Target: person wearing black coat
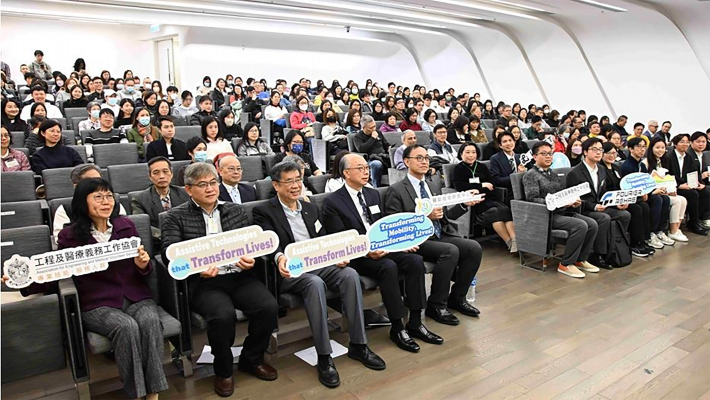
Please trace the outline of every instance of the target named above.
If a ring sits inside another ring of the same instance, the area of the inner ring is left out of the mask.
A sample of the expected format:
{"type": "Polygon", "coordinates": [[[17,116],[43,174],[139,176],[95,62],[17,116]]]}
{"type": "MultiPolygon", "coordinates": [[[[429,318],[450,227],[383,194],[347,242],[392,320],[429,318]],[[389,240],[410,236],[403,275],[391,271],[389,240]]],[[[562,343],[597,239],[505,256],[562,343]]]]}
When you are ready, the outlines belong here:
{"type": "Polygon", "coordinates": [[[188,155],[186,144],[179,139],[174,138],[175,132],[174,124],[172,118],[167,116],[158,117],[158,125],[161,135],[160,139],[150,142],[146,150],[146,161],[150,161],[152,158],[160,156],[164,157],[172,161],[190,160],[192,158],[188,155]],[[170,149],[168,149],[168,145],[170,145],[170,149]]]}
{"type": "Polygon", "coordinates": [[[26,137],[31,130],[28,124],[20,118],[21,105],[16,98],[2,98],[1,117],[2,125],[6,127],[11,132],[24,132],[26,137]]]}

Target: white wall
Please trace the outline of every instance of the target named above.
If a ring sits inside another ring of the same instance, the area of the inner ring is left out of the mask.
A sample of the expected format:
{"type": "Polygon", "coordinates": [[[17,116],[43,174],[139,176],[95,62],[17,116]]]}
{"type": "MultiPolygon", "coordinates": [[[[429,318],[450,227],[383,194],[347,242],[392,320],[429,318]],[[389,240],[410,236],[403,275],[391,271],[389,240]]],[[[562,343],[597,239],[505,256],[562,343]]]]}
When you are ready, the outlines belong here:
{"type": "Polygon", "coordinates": [[[14,79],[20,78],[19,66],[24,63],[28,64],[34,60],[33,52],[40,48],[44,54],[44,59],[54,71],[59,70],[68,76],[73,70],[74,61],[78,58],[83,58],[91,75],[99,75],[103,69],[108,69],[113,76],[121,76],[126,69],[133,69],[133,73],[141,77],[154,75],[153,58],[153,43],[149,41],[142,41],[138,39],[149,31],[147,26],[84,23],[55,20],[8,17],[3,15],[0,30],[0,45],[3,61],[9,65],[14,79]]]}

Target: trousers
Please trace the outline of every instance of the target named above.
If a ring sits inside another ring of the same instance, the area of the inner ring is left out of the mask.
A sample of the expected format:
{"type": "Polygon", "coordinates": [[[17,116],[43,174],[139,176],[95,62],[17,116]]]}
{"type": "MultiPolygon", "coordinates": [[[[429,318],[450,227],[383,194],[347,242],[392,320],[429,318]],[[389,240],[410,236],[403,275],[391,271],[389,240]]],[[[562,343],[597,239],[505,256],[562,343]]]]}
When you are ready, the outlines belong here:
{"type": "Polygon", "coordinates": [[[593,245],[598,234],[598,226],[595,220],[577,213],[571,215],[553,214],[552,219],[552,228],[567,231],[568,235],[563,256],[560,264],[567,266],[578,262],[587,261],[593,245]]]}

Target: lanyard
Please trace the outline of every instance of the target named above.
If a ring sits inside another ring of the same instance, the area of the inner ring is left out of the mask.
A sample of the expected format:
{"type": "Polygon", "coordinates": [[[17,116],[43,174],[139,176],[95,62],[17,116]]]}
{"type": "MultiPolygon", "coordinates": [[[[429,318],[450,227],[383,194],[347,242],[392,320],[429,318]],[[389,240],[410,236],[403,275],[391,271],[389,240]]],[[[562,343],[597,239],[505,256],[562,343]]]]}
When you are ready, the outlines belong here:
{"type": "Polygon", "coordinates": [[[474,164],[474,168],[472,169],[471,170],[469,166],[469,170],[472,172],[472,176],[475,178],[476,177],[475,174],[477,168],[478,162],[479,161],[475,161],[474,164]]]}

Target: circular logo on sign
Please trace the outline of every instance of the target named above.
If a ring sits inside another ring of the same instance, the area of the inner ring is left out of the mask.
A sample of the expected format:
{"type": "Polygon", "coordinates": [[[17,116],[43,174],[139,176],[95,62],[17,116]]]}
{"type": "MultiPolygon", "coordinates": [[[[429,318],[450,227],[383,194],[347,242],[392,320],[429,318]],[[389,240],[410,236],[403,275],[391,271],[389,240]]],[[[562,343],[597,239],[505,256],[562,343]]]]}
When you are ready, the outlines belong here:
{"type": "Polygon", "coordinates": [[[418,199],[417,201],[417,205],[415,211],[417,214],[421,214],[426,216],[430,214],[433,210],[433,202],[429,199],[418,199]]]}
{"type": "Polygon", "coordinates": [[[299,258],[292,258],[294,259],[289,259],[287,263],[287,269],[288,269],[291,276],[295,278],[296,277],[300,276],[303,272],[304,264],[303,266],[303,261],[299,258]]]}
{"type": "Polygon", "coordinates": [[[185,279],[189,275],[190,269],[190,264],[188,260],[184,258],[177,258],[169,263],[169,272],[172,277],[180,280],[185,279]]]}
{"type": "Polygon", "coordinates": [[[23,288],[31,284],[33,281],[30,277],[30,269],[31,261],[29,258],[20,256],[16,254],[4,262],[4,272],[10,279],[6,282],[7,286],[13,288],[23,288]]]}

